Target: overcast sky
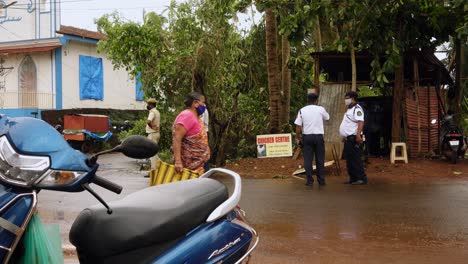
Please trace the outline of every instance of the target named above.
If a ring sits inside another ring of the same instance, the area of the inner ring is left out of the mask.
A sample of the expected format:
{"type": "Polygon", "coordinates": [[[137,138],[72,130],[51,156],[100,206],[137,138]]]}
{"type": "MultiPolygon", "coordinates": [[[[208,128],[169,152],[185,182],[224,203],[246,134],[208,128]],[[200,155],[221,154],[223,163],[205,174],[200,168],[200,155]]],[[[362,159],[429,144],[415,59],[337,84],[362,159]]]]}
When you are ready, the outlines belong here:
{"type": "MultiPolygon", "coordinates": [[[[100,17],[105,14],[117,11],[123,15],[127,19],[133,21],[142,21],[143,9],[147,11],[154,11],[157,13],[161,13],[167,8],[171,1],[172,0],[102,0],[62,0],[61,10],[62,12],[61,24],[64,25],[77,27],[90,30],[96,30],[96,26],[94,23],[94,19],[100,17]]],[[[177,0],[177,2],[184,2],[184,0],[177,0]]]]}
{"type": "MultiPolygon", "coordinates": [[[[94,19],[100,17],[105,14],[117,11],[125,18],[132,21],[141,22],[143,15],[143,8],[147,11],[153,11],[157,13],[161,13],[166,10],[171,1],[172,0],[61,0],[62,5],[61,8],[62,13],[61,24],[95,31],[97,26],[94,23],[94,19]]],[[[239,17],[241,27],[245,27],[242,25],[250,24],[250,22],[242,22],[243,18],[239,17]]],[[[436,53],[436,56],[442,59],[447,56],[443,53],[436,53]]],[[[260,15],[257,13],[254,18],[256,23],[258,23],[260,19],[260,15]]],[[[178,3],[187,1],[185,0],[176,0],[178,3]]]]}

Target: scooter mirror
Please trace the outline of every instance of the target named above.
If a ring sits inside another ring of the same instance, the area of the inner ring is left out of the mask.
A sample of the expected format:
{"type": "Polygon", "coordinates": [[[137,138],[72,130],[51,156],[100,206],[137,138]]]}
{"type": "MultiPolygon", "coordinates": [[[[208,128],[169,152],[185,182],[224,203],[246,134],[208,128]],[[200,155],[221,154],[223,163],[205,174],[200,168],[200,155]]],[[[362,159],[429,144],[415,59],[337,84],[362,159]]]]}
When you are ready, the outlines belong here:
{"type": "Polygon", "coordinates": [[[159,146],[153,141],[143,136],[136,135],[132,135],[124,139],[120,145],[114,149],[121,152],[128,157],[132,158],[139,159],[149,158],[155,155],[159,150],[159,146]]]}
{"type": "Polygon", "coordinates": [[[437,123],[437,119],[432,119],[431,121],[431,125],[432,123],[433,125],[437,123]]]}

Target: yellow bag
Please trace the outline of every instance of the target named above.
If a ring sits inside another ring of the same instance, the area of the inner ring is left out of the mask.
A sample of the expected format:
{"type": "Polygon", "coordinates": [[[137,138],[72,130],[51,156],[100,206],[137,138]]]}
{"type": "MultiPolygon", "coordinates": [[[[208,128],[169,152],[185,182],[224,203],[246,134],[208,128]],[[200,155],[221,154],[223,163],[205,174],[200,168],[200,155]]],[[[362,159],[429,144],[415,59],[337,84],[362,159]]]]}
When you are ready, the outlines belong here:
{"type": "Polygon", "coordinates": [[[191,170],[184,168],[182,173],[176,173],[175,166],[159,160],[157,163],[157,170],[150,170],[150,186],[158,185],[173,182],[184,180],[197,178],[201,175],[200,172],[191,170]]]}

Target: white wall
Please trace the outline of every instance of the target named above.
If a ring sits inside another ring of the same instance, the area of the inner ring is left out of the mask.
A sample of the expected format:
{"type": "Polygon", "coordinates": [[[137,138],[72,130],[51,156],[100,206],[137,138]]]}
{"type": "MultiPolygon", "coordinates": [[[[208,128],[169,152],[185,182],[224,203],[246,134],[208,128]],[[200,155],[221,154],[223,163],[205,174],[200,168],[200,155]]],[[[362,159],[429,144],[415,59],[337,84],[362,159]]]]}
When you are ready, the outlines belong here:
{"type": "Polygon", "coordinates": [[[5,60],[4,67],[13,67],[13,69],[5,78],[5,91],[2,91],[3,100],[0,104],[3,104],[3,108],[18,108],[19,75],[19,68],[21,63],[26,56],[29,55],[35,63],[37,75],[37,84],[38,102],[40,108],[50,108],[55,107],[55,93],[54,89],[55,83],[54,84],[55,76],[51,74],[54,61],[53,52],[37,52],[35,53],[27,54],[23,53],[2,55],[5,60]]]}
{"type": "MultiPolygon", "coordinates": [[[[59,29],[60,21],[60,7],[59,0],[47,0],[49,8],[45,13],[43,8],[42,11],[38,0],[17,0],[17,3],[6,9],[0,11],[0,16],[5,15],[6,11],[6,17],[0,17],[0,22],[3,21],[2,26],[0,29],[0,42],[4,42],[36,39],[51,38],[57,36],[55,31],[59,29]],[[28,5],[31,1],[33,4],[33,9],[28,11],[28,5]]],[[[11,2],[7,0],[7,4],[11,2]]]]}
{"type": "Polygon", "coordinates": [[[102,54],[98,54],[96,50],[96,45],[74,41],[69,41],[69,44],[62,48],[63,98],[63,109],[80,108],[101,108],[124,109],[144,109],[145,103],[140,101],[136,101],[135,88],[135,81],[130,79],[129,75],[124,69],[118,70],[114,70],[110,61],[102,54]],[[104,96],[103,101],[97,100],[80,100],[79,79],[79,55],[98,57],[103,59],[104,96]]]}

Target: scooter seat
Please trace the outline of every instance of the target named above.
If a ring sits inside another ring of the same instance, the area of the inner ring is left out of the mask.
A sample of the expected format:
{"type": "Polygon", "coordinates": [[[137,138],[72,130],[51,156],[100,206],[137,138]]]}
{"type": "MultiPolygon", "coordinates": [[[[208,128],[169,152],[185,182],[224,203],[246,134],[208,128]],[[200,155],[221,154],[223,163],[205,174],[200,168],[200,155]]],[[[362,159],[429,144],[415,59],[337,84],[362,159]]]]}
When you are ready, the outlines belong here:
{"type": "Polygon", "coordinates": [[[83,254],[87,256],[100,258],[119,254],[140,248],[162,244],[184,236],[190,231],[204,222],[213,210],[228,198],[228,191],[224,184],[212,179],[201,178],[150,187],[131,194],[120,200],[108,203],[113,212],[110,216],[102,205],[96,205],[82,211],[73,224],[69,234],[70,242],[76,247],[79,254],[83,254]]]}

